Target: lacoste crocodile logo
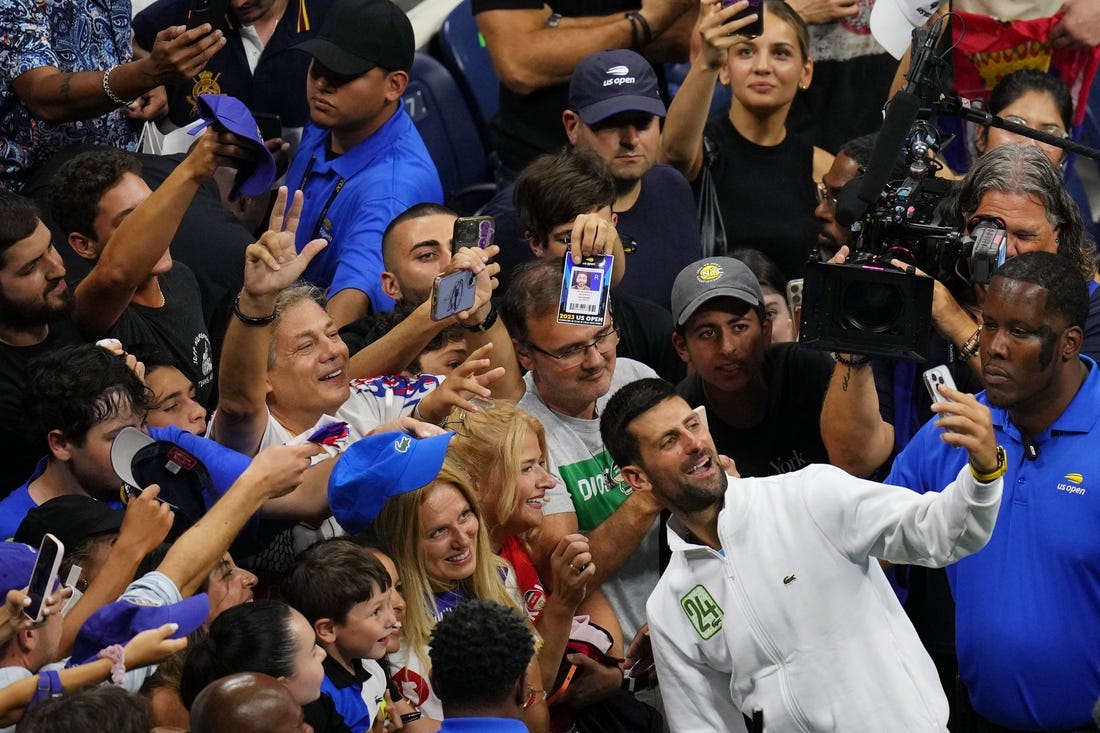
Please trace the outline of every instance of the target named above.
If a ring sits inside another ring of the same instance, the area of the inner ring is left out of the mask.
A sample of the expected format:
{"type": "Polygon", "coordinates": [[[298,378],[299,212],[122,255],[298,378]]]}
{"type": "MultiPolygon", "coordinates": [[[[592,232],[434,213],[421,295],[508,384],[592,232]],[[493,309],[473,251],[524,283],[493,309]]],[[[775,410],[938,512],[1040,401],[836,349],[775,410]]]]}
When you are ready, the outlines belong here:
{"type": "Polygon", "coordinates": [[[796,576],[793,574],[783,577],[783,584],[788,585],[796,580],[796,576]]]}

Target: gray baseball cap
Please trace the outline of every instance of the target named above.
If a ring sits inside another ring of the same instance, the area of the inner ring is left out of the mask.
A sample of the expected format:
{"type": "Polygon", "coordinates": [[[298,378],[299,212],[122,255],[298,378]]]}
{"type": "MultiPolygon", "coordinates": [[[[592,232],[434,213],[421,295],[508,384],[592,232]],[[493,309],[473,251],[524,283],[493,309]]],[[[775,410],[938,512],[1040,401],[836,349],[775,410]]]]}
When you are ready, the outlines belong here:
{"type": "Polygon", "coordinates": [[[712,257],[699,260],[681,270],[674,282],[671,295],[671,310],[677,326],[683,326],[699,307],[709,300],[721,297],[732,297],[755,307],[763,303],[763,295],[757,278],[743,261],[728,257],[712,257]]]}

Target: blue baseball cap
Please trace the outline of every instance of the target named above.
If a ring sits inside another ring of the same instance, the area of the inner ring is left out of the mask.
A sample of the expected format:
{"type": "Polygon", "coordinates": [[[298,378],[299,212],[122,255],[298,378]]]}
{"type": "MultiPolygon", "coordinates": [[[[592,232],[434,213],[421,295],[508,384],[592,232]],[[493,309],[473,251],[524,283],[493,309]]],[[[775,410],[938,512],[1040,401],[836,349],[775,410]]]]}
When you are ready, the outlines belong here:
{"type": "Polygon", "coordinates": [[[227,95],[205,94],[198,97],[196,103],[197,114],[205,121],[188,133],[195,136],[211,124],[220,123],[224,128],[239,137],[244,145],[255,152],[252,162],[244,164],[239,168],[229,195],[229,200],[233,201],[242,193],[249,196],[257,196],[269,192],[276,178],[276,164],[270,151],[265,145],[257,123],[248,107],[237,98],[227,95]]]}
{"type": "Polygon", "coordinates": [[[201,627],[205,622],[210,610],[209,600],[207,594],[198,594],[177,603],[168,605],[149,605],[130,600],[121,600],[103,606],[90,616],[81,627],[74,641],[71,657],[67,666],[74,666],[94,661],[102,649],[115,644],[125,645],[135,636],[144,631],[157,628],[167,623],[175,623],[180,627],[169,638],[181,638],[201,627]]]}
{"type": "Polygon", "coordinates": [[[0,603],[3,599],[10,590],[20,590],[28,586],[33,568],[38,554],[36,549],[26,544],[13,541],[9,542],[0,542],[0,603]]]}
{"type": "Polygon", "coordinates": [[[338,458],[330,476],[328,491],[329,503],[334,516],[343,529],[353,534],[367,528],[375,519],[388,499],[427,486],[439,475],[453,432],[419,439],[402,432],[388,432],[362,438],[354,443],[338,458]]]}

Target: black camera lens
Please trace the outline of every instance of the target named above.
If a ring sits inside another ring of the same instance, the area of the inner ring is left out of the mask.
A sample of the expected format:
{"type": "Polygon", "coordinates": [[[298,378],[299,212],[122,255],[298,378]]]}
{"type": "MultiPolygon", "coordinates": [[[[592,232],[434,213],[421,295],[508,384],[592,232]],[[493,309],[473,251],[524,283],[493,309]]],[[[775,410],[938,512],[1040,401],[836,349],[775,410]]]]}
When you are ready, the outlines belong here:
{"type": "Polygon", "coordinates": [[[853,281],[845,285],[841,298],[843,318],[849,325],[857,330],[874,333],[889,333],[897,329],[899,318],[903,313],[905,304],[905,295],[895,284],[864,281],[853,281]]]}

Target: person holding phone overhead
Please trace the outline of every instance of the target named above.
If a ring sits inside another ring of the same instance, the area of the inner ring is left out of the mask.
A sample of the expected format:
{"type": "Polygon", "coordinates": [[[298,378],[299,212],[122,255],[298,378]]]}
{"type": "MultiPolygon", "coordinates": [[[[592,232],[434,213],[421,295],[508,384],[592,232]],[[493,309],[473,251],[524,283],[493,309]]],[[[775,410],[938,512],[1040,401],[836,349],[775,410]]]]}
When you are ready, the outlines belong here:
{"type": "Polygon", "coordinates": [[[804,266],[816,243],[818,227],[813,214],[817,201],[814,183],[828,170],[833,156],[786,129],[787,115],[797,94],[811,85],[813,70],[806,24],[786,2],[763,0],[763,33],[752,38],[743,32],[758,19],[759,13],[745,14],[747,0],[721,7],[720,0],[701,0],[698,28],[703,46],[669,108],[662,134],[661,160],[672,164],[697,186],[705,165],[712,176],[726,236],[727,251],[742,247],[758,248],[780,265],[786,279],[801,278],[804,266]],[[708,121],[707,116],[716,80],[733,89],[728,115],[708,121]]]}
{"type": "Polygon", "coordinates": [[[0,188],[19,190],[33,169],[62,147],[79,142],[94,143],[133,150],[137,148],[142,123],[162,115],[164,104],[162,85],[197,75],[225,43],[223,34],[206,25],[188,31],[182,24],[161,26],[154,31],[146,47],[149,53],[135,60],[131,46],[130,2],[79,0],[46,4],[31,0],[12,0],[0,4],[0,34],[5,38],[0,76],[0,188]]]}
{"type": "Polygon", "coordinates": [[[144,49],[151,48],[159,29],[171,25],[193,24],[196,17],[215,16],[210,22],[224,34],[227,49],[210,59],[205,68],[166,86],[168,105],[161,129],[187,127],[197,120],[196,99],[203,94],[226,94],[242,100],[258,119],[264,138],[275,153],[285,144],[289,144],[288,156],[294,153],[309,115],[309,103],[303,91],[310,59],[306,54],[288,52],[293,46],[314,37],[332,4],[332,0],[158,0],[136,15],[133,21],[135,45],[144,49]]]}

